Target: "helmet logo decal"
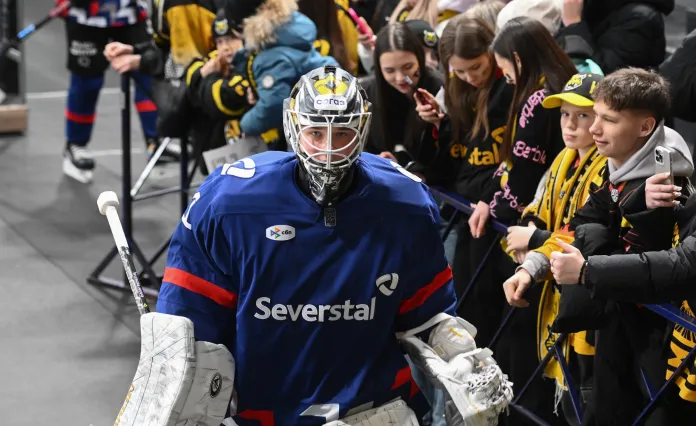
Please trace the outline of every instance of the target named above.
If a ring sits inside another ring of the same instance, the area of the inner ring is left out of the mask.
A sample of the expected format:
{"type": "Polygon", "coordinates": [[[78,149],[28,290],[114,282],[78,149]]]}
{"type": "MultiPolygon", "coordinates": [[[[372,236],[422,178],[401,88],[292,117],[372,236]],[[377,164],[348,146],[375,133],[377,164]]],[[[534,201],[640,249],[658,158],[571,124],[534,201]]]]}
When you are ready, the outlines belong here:
{"type": "Polygon", "coordinates": [[[342,95],[348,90],[348,85],[344,82],[339,80],[333,75],[329,75],[324,78],[318,80],[314,83],[314,87],[320,95],[328,95],[332,94],[337,95],[342,95]]]}
{"type": "Polygon", "coordinates": [[[318,95],[314,100],[314,109],[319,110],[344,111],[347,109],[347,102],[346,97],[329,94],[324,95],[318,95]]]}

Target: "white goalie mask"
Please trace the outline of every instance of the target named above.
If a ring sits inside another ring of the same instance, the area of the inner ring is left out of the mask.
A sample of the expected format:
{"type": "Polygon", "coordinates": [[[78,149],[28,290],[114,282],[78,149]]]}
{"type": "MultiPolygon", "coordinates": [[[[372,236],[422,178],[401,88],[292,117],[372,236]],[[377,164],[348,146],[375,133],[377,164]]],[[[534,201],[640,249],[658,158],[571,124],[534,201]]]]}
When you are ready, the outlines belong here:
{"type": "Polygon", "coordinates": [[[292,90],[289,98],[284,100],[284,130],[286,139],[290,144],[307,176],[312,197],[320,204],[327,204],[340,194],[341,185],[351,168],[362,152],[368,134],[371,115],[366,94],[355,77],[342,69],[332,66],[326,66],[312,71],[302,77],[292,90]]]}

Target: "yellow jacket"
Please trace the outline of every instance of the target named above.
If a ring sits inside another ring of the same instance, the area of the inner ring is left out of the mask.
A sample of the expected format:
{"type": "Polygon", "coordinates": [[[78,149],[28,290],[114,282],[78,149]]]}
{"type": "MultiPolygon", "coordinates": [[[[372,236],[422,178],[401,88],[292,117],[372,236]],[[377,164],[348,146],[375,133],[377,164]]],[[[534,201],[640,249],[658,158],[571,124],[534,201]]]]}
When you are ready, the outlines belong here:
{"type": "MultiPolygon", "coordinates": [[[[349,4],[349,0],[334,0],[337,7],[338,22],[342,33],[343,45],[347,58],[350,61],[352,70],[346,70],[357,76],[358,70],[359,59],[358,56],[358,31],[355,23],[349,15],[347,11],[350,6],[349,4]]],[[[320,53],[325,56],[329,53],[325,54],[320,49],[320,53]]],[[[322,40],[317,40],[318,44],[322,40]]]]}
{"type": "Polygon", "coordinates": [[[158,45],[168,47],[175,63],[180,66],[187,66],[196,58],[205,57],[216,48],[211,34],[212,24],[216,15],[217,9],[213,0],[154,0],[154,10],[152,14],[152,20],[155,40],[158,45]]]}

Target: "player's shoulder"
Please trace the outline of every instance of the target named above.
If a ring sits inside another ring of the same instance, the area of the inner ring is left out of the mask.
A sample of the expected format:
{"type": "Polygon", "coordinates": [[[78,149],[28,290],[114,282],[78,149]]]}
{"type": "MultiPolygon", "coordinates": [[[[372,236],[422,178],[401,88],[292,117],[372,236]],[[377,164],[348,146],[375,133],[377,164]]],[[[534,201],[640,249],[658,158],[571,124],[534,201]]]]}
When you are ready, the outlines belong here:
{"type": "Polygon", "coordinates": [[[421,178],[408,171],[396,162],[371,154],[363,153],[360,158],[359,163],[368,176],[370,188],[368,192],[371,204],[379,206],[382,211],[388,211],[394,214],[402,214],[424,216],[433,220],[437,213],[438,208],[428,188],[423,182],[421,178]]]}
{"type": "Polygon", "coordinates": [[[269,151],[244,158],[234,163],[224,164],[211,172],[199,189],[195,196],[200,197],[198,202],[211,207],[207,209],[209,214],[244,213],[252,212],[259,213],[264,213],[264,209],[277,209],[281,198],[288,193],[286,187],[295,183],[293,178],[295,157],[292,153],[276,151],[269,151]]]}

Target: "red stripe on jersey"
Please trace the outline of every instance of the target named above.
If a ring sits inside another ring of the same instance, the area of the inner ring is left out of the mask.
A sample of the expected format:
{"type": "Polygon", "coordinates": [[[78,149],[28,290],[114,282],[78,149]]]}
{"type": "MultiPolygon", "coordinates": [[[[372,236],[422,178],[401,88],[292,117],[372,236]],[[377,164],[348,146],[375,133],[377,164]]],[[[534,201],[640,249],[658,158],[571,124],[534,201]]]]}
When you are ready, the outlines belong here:
{"type": "Polygon", "coordinates": [[[230,308],[236,307],[238,299],[238,295],[219,287],[212,283],[180,269],[167,267],[164,273],[163,281],[183,288],[206,297],[223,306],[230,308]]]}
{"type": "Polygon", "coordinates": [[[93,124],[95,120],[96,114],[82,114],[74,113],[66,109],[65,115],[68,120],[78,123],[83,124],[93,124]]]}
{"type": "Polygon", "coordinates": [[[137,112],[143,113],[144,112],[156,112],[157,110],[156,106],[154,102],[150,100],[145,100],[137,102],[135,104],[137,112]]]}
{"type": "Polygon", "coordinates": [[[90,7],[89,16],[97,16],[100,10],[100,8],[99,1],[95,1],[97,0],[90,2],[90,7]]]}
{"type": "Polygon", "coordinates": [[[411,385],[409,397],[411,400],[420,390],[417,384],[414,379],[411,379],[411,385]]]}
{"type": "Polygon", "coordinates": [[[257,420],[260,422],[260,426],[274,426],[274,416],[272,411],[264,410],[249,410],[247,409],[238,414],[237,417],[249,420],[257,420]]]}
{"type": "Polygon", "coordinates": [[[433,280],[427,285],[418,290],[414,296],[409,299],[402,301],[399,307],[399,314],[404,314],[424,304],[426,300],[440,288],[453,278],[452,271],[449,265],[448,265],[445,270],[437,274],[433,280]]]}
{"type": "Polygon", "coordinates": [[[409,366],[408,366],[396,372],[395,380],[390,390],[394,390],[410,382],[410,391],[409,398],[413,398],[419,391],[419,389],[414,379],[413,379],[411,370],[409,366]]]}
{"type": "Polygon", "coordinates": [[[407,366],[396,372],[395,379],[393,384],[390,390],[394,390],[398,388],[411,381],[412,377],[410,367],[407,366]]]}

